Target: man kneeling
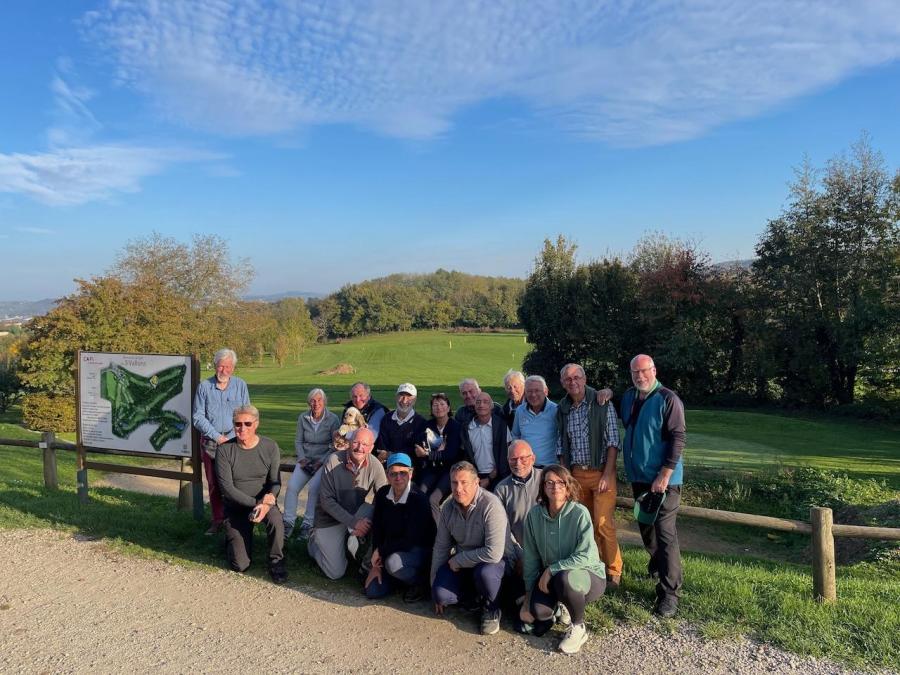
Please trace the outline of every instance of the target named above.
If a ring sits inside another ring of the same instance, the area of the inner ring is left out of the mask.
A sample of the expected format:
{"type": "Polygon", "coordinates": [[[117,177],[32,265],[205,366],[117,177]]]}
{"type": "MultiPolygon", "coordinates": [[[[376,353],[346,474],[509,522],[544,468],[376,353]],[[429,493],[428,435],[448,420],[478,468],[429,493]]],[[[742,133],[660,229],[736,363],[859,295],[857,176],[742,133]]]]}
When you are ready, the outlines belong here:
{"type": "Polygon", "coordinates": [[[349,450],[332,453],[323,466],[318,507],[315,513],[314,528],[308,544],[309,553],[326,576],[332,579],[339,579],[345,574],[348,562],[347,557],[348,539],[353,536],[354,555],[358,560],[368,547],[360,541],[368,541],[372,525],[372,505],[365,502],[369,493],[377,490],[387,483],[382,465],[371,454],[375,441],[374,435],[370,429],[360,429],[355,434],[349,450]]]}
{"type": "Polygon", "coordinates": [[[427,579],[428,566],[435,537],[435,526],[428,497],[412,487],[412,462],[408,454],[394,453],[387,458],[387,475],[389,484],[379,489],[375,495],[372,532],[373,550],[371,561],[371,569],[365,582],[365,593],[370,599],[380,598],[387,595],[397,583],[405,587],[404,596],[405,602],[415,602],[423,597],[423,586],[427,579]]]}
{"type": "Polygon", "coordinates": [[[257,435],[259,412],[253,405],[243,405],[235,409],[232,416],[235,435],[235,440],[219,445],[215,461],[216,479],[224,497],[226,552],[229,564],[234,571],[243,572],[251,565],[253,530],[255,524],[264,522],[267,534],[269,568],[270,576],[275,583],[284,583],[287,579],[283,556],[283,543],[284,525],[282,515],[275,502],[280,488],[280,451],[278,445],[271,439],[257,435]]]}
{"type": "Polygon", "coordinates": [[[481,634],[490,635],[498,632],[501,614],[498,601],[498,596],[505,567],[503,556],[509,529],[507,516],[503,506],[497,497],[480,486],[477,469],[469,462],[464,461],[456,463],[451,469],[450,478],[452,499],[446,501],[441,508],[431,567],[432,591],[436,614],[443,614],[445,607],[463,601],[472,605],[477,597],[481,597],[481,634]]]}

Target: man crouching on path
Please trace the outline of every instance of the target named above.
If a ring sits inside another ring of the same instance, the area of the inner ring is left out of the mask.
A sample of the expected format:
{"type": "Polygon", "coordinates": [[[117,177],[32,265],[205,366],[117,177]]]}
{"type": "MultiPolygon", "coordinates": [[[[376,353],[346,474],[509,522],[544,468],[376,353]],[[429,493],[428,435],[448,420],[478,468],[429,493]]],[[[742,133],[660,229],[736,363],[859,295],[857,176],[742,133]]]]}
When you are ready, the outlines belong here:
{"type": "Polygon", "coordinates": [[[282,515],[275,502],[280,489],[280,451],[278,445],[271,439],[257,435],[259,412],[253,405],[241,405],[234,410],[233,421],[236,439],[218,446],[215,464],[216,478],[224,496],[226,553],[230,568],[242,573],[251,565],[254,524],[265,522],[267,536],[269,573],[273,581],[279,585],[287,580],[283,556],[283,541],[284,525],[282,515]]]}
{"type": "Polygon", "coordinates": [[[432,593],[436,615],[442,615],[446,606],[463,602],[471,605],[478,596],[482,599],[480,631],[484,636],[499,632],[501,614],[498,597],[505,568],[503,557],[509,529],[506,511],[497,497],[480,486],[477,471],[471,463],[464,461],[453,465],[450,473],[452,499],[446,501],[441,508],[431,567],[432,593]]]}
{"type": "MultiPolygon", "coordinates": [[[[346,573],[348,538],[352,536],[359,540],[366,540],[371,531],[372,525],[373,506],[365,501],[368,495],[387,484],[384,468],[376,458],[371,456],[375,443],[374,433],[365,427],[355,433],[349,450],[332,453],[323,466],[318,506],[315,515],[314,528],[308,544],[308,552],[329,579],[339,579],[346,573]]],[[[355,540],[354,556],[365,551],[367,546],[355,540]]]]}

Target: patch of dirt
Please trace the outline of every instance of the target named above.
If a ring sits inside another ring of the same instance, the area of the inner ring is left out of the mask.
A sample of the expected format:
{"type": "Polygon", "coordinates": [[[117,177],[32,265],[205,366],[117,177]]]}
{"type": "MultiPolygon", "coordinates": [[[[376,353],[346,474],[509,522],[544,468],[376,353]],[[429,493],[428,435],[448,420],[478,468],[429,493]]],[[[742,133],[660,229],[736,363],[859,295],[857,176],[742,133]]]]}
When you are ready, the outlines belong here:
{"type": "Polygon", "coordinates": [[[753,641],[706,641],[685,624],[666,632],[653,619],[646,625],[622,625],[593,636],[577,656],[567,657],[556,652],[557,632],[541,638],[514,634],[505,620],[500,634],[480,637],[473,617],[455,610],[446,618],[434,617],[427,602],[408,605],[396,600],[369,602],[359,593],[306,588],[296,585],[276,586],[266,581],[218,569],[186,567],[121,554],[102,543],[48,530],[10,530],[0,532],[0,663],[1,672],[185,672],[244,673],[248,672],[467,673],[543,672],[566,673],[614,672],[619,673],[675,672],[682,673],[845,673],[832,663],[796,656],[753,641]]]}
{"type": "Polygon", "coordinates": [[[319,371],[318,374],[327,376],[334,375],[343,375],[356,373],[356,369],[349,363],[340,363],[330,369],[319,371]]]}

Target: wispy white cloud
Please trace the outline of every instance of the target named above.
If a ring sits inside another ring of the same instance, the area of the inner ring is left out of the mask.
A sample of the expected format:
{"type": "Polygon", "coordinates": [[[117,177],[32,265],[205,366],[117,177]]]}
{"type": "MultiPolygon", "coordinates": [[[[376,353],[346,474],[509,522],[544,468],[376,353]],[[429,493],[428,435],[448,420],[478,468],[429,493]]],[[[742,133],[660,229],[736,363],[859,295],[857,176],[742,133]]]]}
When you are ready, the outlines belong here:
{"type": "Polygon", "coordinates": [[[94,91],[75,83],[72,65],[68,59],[60,59],[57,65],[57,71],[52,78],[50,87],[54,100],[53,116],[56,123],[47,130],[48,143],[52,146],[69,146],[83,143],[102,128],[101,124],[90,110],[87,104],[94,95],[94,91]]]}
{"type": "Polygon", "coordinates": [[[49,235],[54,234],[54,230],[39,227],[29,226],[19,226],[14,228],[17,231],[22,233],[40,235],[49,235]]]}
{"type": "Polygon", "coordinates": [[[664,143],[693,137],[729,121],[758,114],[785,101],[833,84],[859,71],[900,57],[900,13],[892,0],[758,0],[660,0],[654,1],[521,0],[361,0],[354,3],[252,0],[198,0],[173,3],[111,0],[107,8],[84,16],[85,34],[113,55],[119,80],[148,95],[165,115],[198,128],[228,134],[246,135],[279,133],[312,124],[351,123],[400,137],[427,138],[445,131],[460,108],[491,98],[514,97],[573,133],[618,144],[664,143]]]}
{"type": "Polygon", "coordinates": [[[97,145],[95,146],[60,149],[38,154],[0,154],[0,192],[20,193],[51,206],[75,205],[106,198],[118,192],[135,192],[139,190],[141,179],[161,172],[169,166],[177,163],[219,160],[220,156],[208,152],[182,149],[119,145],[97,145]]]}

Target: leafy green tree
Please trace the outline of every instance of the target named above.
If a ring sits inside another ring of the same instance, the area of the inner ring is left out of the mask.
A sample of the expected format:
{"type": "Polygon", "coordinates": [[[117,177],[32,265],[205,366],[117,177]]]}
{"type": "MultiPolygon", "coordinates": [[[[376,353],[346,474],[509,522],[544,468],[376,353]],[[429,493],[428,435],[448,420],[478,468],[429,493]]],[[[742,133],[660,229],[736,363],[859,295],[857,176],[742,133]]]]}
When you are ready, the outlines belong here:
{"type": "Polygon", "coordinates": [[[807,161],[801,168],[791,189],[791,201],[780,217],[770,221],[757,247],[758,258],[753,264],[754,278],[768,301],[770,338],[776,348],[774,368],[779,385],[792,400],[819,405],[831,403],[844,404],[854,402],[860,372],[878,373],[896,366],[896,337],[900,323],[897,300],[900,271],[900,172],[890,177],[881,156],[871,148],[865,136],[852,148],[850,157],[840,157],[829,162],[821,179],[807,161]]]}

